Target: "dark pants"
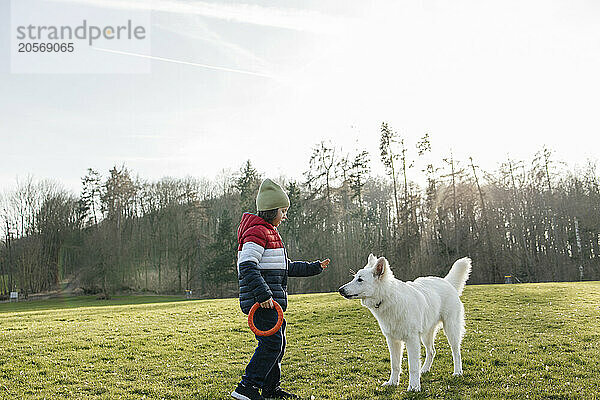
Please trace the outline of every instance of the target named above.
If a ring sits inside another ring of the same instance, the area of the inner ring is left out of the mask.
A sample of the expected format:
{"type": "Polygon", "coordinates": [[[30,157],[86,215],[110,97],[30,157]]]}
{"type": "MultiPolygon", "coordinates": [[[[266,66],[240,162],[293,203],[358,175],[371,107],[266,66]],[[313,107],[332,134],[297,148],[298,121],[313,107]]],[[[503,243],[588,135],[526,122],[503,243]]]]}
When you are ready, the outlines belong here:
{"type": "MultiPolygon", "coordinates": [[[[271,391],[279,386],[281,374],[281,361],[285,352],[286,342],[285,332],[286,322],[284,319],[280,329],[274,334],[270,336],[259,336],[255,335],[258,343],[253,356],[247,366],[241,382],[246,386],[251,385],[261,388],[265,391],[271,391]]],[[[277,323],[277,312],[272,309],[267,309],[259,308],[254,315],[254,323],[257,328],[261,330],[269,330],[277,323]]]]}

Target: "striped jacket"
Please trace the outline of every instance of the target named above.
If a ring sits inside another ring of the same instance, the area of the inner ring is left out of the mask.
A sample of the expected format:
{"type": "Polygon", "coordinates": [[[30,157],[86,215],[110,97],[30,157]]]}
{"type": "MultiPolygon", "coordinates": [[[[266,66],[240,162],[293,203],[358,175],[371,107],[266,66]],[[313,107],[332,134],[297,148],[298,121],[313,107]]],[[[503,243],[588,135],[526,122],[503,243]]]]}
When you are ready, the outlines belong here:
{"type": "Polygon", "coordinates": [[[316,275],[323,271],[319,262],[292,262],[287,258],[287,254],[280,236],[276,228],[255,214],[244,213],[238,229],[238,259],[237,266],[240,291],[239,295],[241,310],[247,314],[254,303],[267,301],[271,297],[278,302],[285,312],[287,305],[287,276],[309,276],[316,275]]]}

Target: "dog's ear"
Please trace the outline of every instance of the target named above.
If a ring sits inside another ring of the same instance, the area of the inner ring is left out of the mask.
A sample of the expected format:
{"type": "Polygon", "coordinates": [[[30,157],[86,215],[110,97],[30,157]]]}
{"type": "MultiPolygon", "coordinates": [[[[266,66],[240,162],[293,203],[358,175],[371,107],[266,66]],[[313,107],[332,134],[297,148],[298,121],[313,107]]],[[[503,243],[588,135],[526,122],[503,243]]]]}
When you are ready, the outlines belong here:
{"type": "Polygon", "coordinates": [[[377,259],[374,268],[373,273],[376,278],[380,278],[385,274],[387,267],[387,260],[383,257],[379,257],[381,258],[377,259]]]}
{"type": "Polygon", "coordinates": [[[368,265],[372,265],[371,266],[375,264],[377,260],[377,257],[376,257],[371,253],[368,258],[368,265]]]}

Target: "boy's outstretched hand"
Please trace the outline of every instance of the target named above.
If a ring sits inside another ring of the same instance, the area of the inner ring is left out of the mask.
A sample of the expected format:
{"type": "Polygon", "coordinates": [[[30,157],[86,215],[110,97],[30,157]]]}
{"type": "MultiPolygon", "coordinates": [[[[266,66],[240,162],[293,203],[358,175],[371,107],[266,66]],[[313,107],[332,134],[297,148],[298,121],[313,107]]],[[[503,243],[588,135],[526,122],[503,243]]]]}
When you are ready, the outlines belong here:
{"type": "Polygon", "coordinates": [[[330,263],[330,259],[326,258],[328,259],[326,259],[322,261],[320,261],[321,266],[323,269],[327,268],[328,264],[330,263]]]}

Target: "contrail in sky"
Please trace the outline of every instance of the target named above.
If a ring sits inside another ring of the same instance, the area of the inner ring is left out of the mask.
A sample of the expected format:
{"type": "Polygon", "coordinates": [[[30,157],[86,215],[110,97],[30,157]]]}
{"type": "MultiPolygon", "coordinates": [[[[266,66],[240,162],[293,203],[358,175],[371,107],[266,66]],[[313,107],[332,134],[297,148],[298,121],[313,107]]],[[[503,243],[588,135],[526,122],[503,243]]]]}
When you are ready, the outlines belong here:
{"type": "Polygon", "coordinates": [[[133,56],[161,61],[174,63],[193,66],[222,71],[238,73],[262,77],[267,78],[274,79],[273,76],[261,73],[249,71],[235,69],[224,67],[184,61],[167,58],[128,52],[101,48],[95,47],[90,47],[95,50],[118,54],[125,55],[133,56]]]}

